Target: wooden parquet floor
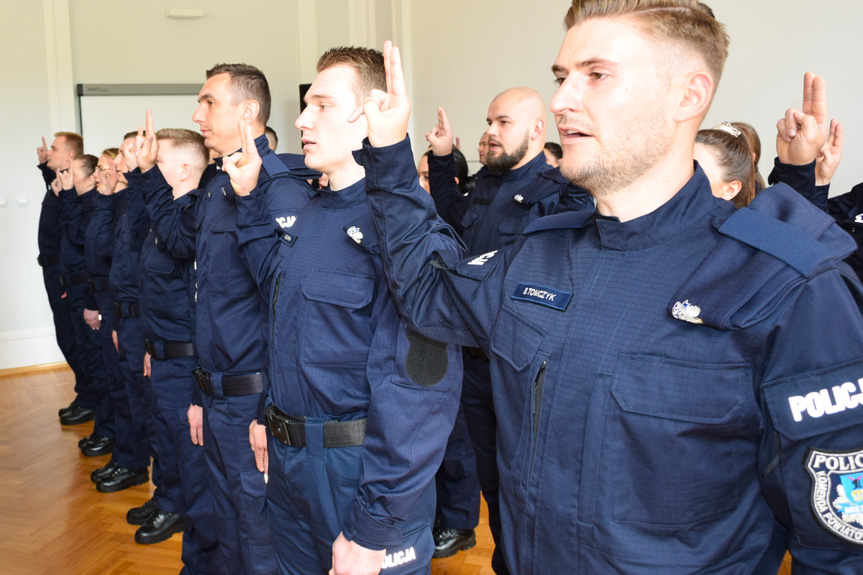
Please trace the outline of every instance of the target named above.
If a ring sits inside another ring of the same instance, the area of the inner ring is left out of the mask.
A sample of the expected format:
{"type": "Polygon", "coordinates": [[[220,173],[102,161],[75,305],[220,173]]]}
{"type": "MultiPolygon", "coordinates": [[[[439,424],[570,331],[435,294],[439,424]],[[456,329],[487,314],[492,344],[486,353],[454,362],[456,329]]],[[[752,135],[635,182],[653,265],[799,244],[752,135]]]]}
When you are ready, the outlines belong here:
{"type": "MultiPolygon", "coordinates": [[[[134,543],[135,527],[124,522],[127,509],[143,504],[151,495],[152,485],[148,484],[111,494],[98,493],[88,477],[91,471],[107,462],[108,457],[90,458],[81,456],[76,441],[92,432],[92,423],[65,428],[58,423],[57,410],[70,402],[73,396],[73,376],[67,368],[53,367],[0,375],[0,575],[166,575],[180,573],[180,535],[162,543],[146,546],[134,543]]],[[[446,559],[432,560],[432,575],[494,575],[489,563],[493,547],[484,504],[475,548],[446,559]]],[[[779,575],[790,575],[790,568],[783,567],[779,575]]]]}

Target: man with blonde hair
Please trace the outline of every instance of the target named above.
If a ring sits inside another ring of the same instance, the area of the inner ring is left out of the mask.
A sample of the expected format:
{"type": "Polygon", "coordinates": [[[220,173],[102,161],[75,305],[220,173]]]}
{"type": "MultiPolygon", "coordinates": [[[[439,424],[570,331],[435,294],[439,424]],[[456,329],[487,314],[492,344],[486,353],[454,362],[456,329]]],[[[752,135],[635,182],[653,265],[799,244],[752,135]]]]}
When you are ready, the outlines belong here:
{"type": "MultiPolygon", "coordinates": [[[[459,262],[453,240],[434,222],[432,202],[407,186],[413,167],[406,131],[410,108],[397,51],[387,54],[392,81],[389,94],[367,99],[364,109],[371,130],[363,158],[386,273],[401,312],[427,336],[482,348],[489,356],[498,428],[502,529],[508,569],[521,575],[547,573],[776,573],[786,548],[793,554],[795,574],[847,574],[863,572],[863,532],[859,512],[860,478],[863,474],[863,425],[859,410],[863,389],[863,288],[840,260],[855,249],[854,241],[831,220],[783,184],[766,190],[742,210],[712,195],[708,179],[693,160],[694,139],[717,88],[729,41],[723,27],[700,2],[681,0],[575,0],[567,17],[568,30],[552,70],[560,86],[551,103],[564,151],[562,173],[594,194],[596,211],[560,214],[534,222],[510,248],[459,262]]],[[[815,157],[824,139],[803,137],[799,127],[821,122],[826,105],[818,100],[809,113],[789,113],[794,125],[781,144],[815,157]]]]}

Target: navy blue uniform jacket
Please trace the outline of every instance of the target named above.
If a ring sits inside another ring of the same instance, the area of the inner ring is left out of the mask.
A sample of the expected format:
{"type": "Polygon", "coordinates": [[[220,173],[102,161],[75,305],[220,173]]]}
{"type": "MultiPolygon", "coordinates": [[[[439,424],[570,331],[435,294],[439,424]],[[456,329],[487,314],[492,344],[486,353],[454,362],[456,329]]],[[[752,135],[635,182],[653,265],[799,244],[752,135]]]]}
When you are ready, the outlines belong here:
{"type": "MultiPolygon", "coordinates": [[[[195,334],[196,349],[202,366],[206,371],[234,375],[257,372],[265,369],[267,354],[266,322],[267,314],[264,300],[259,296],[256,284],[240,259],[237,237],[237,205],[228,175],[220,170],[203,188],[189,194],[191,208],[175,203],[170,189],[157,167],[146,172],[147,199],[154,217],[168,214],[159,224],[158,232],[164,241],[168,252],[178,258],[194,257],[197,274],[195,334]]],[[[305,181],[288,176],[271,178],[268,170],[273,166],[284,168],[284,164],[271,164],[271,160],[279,161],[269,149],[266,137],[261,135],[254,141],[265,165],[258,182],[265,196],[273,227],[280,229],[287,225],[312,194],[312,189],[305,181]]]]}
{"type": "Polygon", "coordinates": [[[830,219],[784,185],[764,191],[744,210],[714,197],[700,167],[686,186],[656,211],[626,223],[581,211],[536,220],[510,249],[459,262],[454,240],[437,225],[431,198],[413,191],[409,141],[385,149],[365,148],[367,185],[389,283],[401,313],[429,337],[483,348],[491,358],[491,378],[497,415],[502,515],[507,564],[513,573],[629,573],[673,575],[687,573],[752,573],[770,544],[775,520],[784,527],[797,574],[863,573],[863,527],[860,503],[863,474],[863,331],[861,286],[840,260],[855,248],[853,241],[830,219]]]}
{"type": "MultiPolygon", "coordinates": [[[[401,528],[436,473],[457,411],[461,385],[461,357],[459,349],[408,334],[390,298],[380,260],[378,242],[365,191],[364,179],[338,192],[321,189],[297,215],[291,226],[274,235],[267,207],[258,189],[247,198],[238,198],[240,253],[267,298],[271,344],[268,399],[290,415],[343,419],[368,418],[362,454],[362,473],[353,508],[343,520],[342,533],[365,547],[381,549],[401,542],[401,528]]],[[[316,484],[309,489],[326,488],[316,484]]]]}

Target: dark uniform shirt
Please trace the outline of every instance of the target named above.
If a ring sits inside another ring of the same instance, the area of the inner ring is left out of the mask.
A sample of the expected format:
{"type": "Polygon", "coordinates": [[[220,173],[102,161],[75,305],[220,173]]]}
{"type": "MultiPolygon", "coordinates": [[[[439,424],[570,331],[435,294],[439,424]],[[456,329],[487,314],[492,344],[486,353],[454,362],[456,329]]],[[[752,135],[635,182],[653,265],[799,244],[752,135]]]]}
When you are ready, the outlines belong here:
{"type": "Polygon", "coordinates": [[[404,315],[430,337],[483,348],[489,355],[497,416],[502,516],[508,567],[515,573],[752,573],[770,544],[775,519],[784,526],[797,573],[863,573],[863,534],[854,480],[863,475],[863,330],[861,285],[838,261],[855,248],[849,236],[786,186],[763,191],[748,208],[739,209],[714,197],[701,169],[670,201],[651,213],[626,223],[587,212],[571,212],[536,221],[510,249],[458,262],[453,241],[433,222],[431,202],[406,187],[413,161],[407,142],[387,148],[366,150],[367,183],[389,284],[404,315]]]}
{"type": "MultiPolygon", "coordinates": [[[[163,211],[174,211],[173,223],[160,223],[159,233],[167,245],[167,250],[177,258],[196,256],[197,283],[194,298],[196,302],[195,343],[201,364],[206,371],[235,375],[262,371],[266,365],[267,351],[265,302],[258,294],[257,285],[240,259],[237,238],[237,205],[228,175],[220,170],[204,187],[189,195],[194,206],[191,210],[174,206],[170,188],[150,180],[148,198],[154,216],[163,211]]],[[[261,135],[255,142],[264,164],[259,183],[265,196],[275,229],[286,227],[312,194],[312,189],[305,181],[277,172],[285,166],[269,149],[266,137],[261,135]]],[[[156,168],[148,171],[144,177],[163,179],[156,168]]]]}
{"type": "Polygon", "coordinates": [[[271,345],[268,395],[271,402],[288,414],[339,419],[368,418],[362,460],[362,473],[353,509],[344,520],[342,530],[348,539],[373,548],[384,548],[401,540],[400,528],[433,479],[457,410],[461,376],[459,348],[409,338],[389,296],[379,256],[377,237],[365,192],[364,179],[338,192],[322,189],[298,214],[293,224],[274,237],[270,214],[258,191],[238,200],[240,254],[255,277],[268,302],[271,345]],[[412,357],[406,357],[410,348],[436,362],[432,369],[412,369],[412,357]]]}
{"type": "Polygon", "coordinates": [[[109,279],[116,301],[126,303],[138,302],[140,295],[140,261],[141,249],[149,230],[149,219],[146,211],[140,171],[136,169],[125,174],[129,186],[117,200],[115,207],[116,225],[114,229],[114,249],[109,279]]]}
{"type": "Polygon", "coordinates": [[[39,168],[44,180],[47,189],[42,202],[38,227],[38,244],[40,256],[59,256],[62,233],[60,225],[60,212],[61,202],[59,197],[55,196],[51,188],[51,183],[56,177],[55,172],[48,168],[46,164],[39,164],[39,168]]]}

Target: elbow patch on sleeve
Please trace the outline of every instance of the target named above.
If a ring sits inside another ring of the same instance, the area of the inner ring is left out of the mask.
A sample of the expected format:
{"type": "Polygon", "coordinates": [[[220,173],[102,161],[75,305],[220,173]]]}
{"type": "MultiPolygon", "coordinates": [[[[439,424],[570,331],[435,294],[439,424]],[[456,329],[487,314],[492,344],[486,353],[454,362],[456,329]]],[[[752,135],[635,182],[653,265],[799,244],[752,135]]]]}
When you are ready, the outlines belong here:
{"type": "Polygon", "coordinates": [[[409,346],[405,361],[405,365],[408,376],[421,387],[431,387],[442,381],[449,369],[448,349],[446,344],[427,338],[418,333],[411,331],[406,331],[409,346]]]}

